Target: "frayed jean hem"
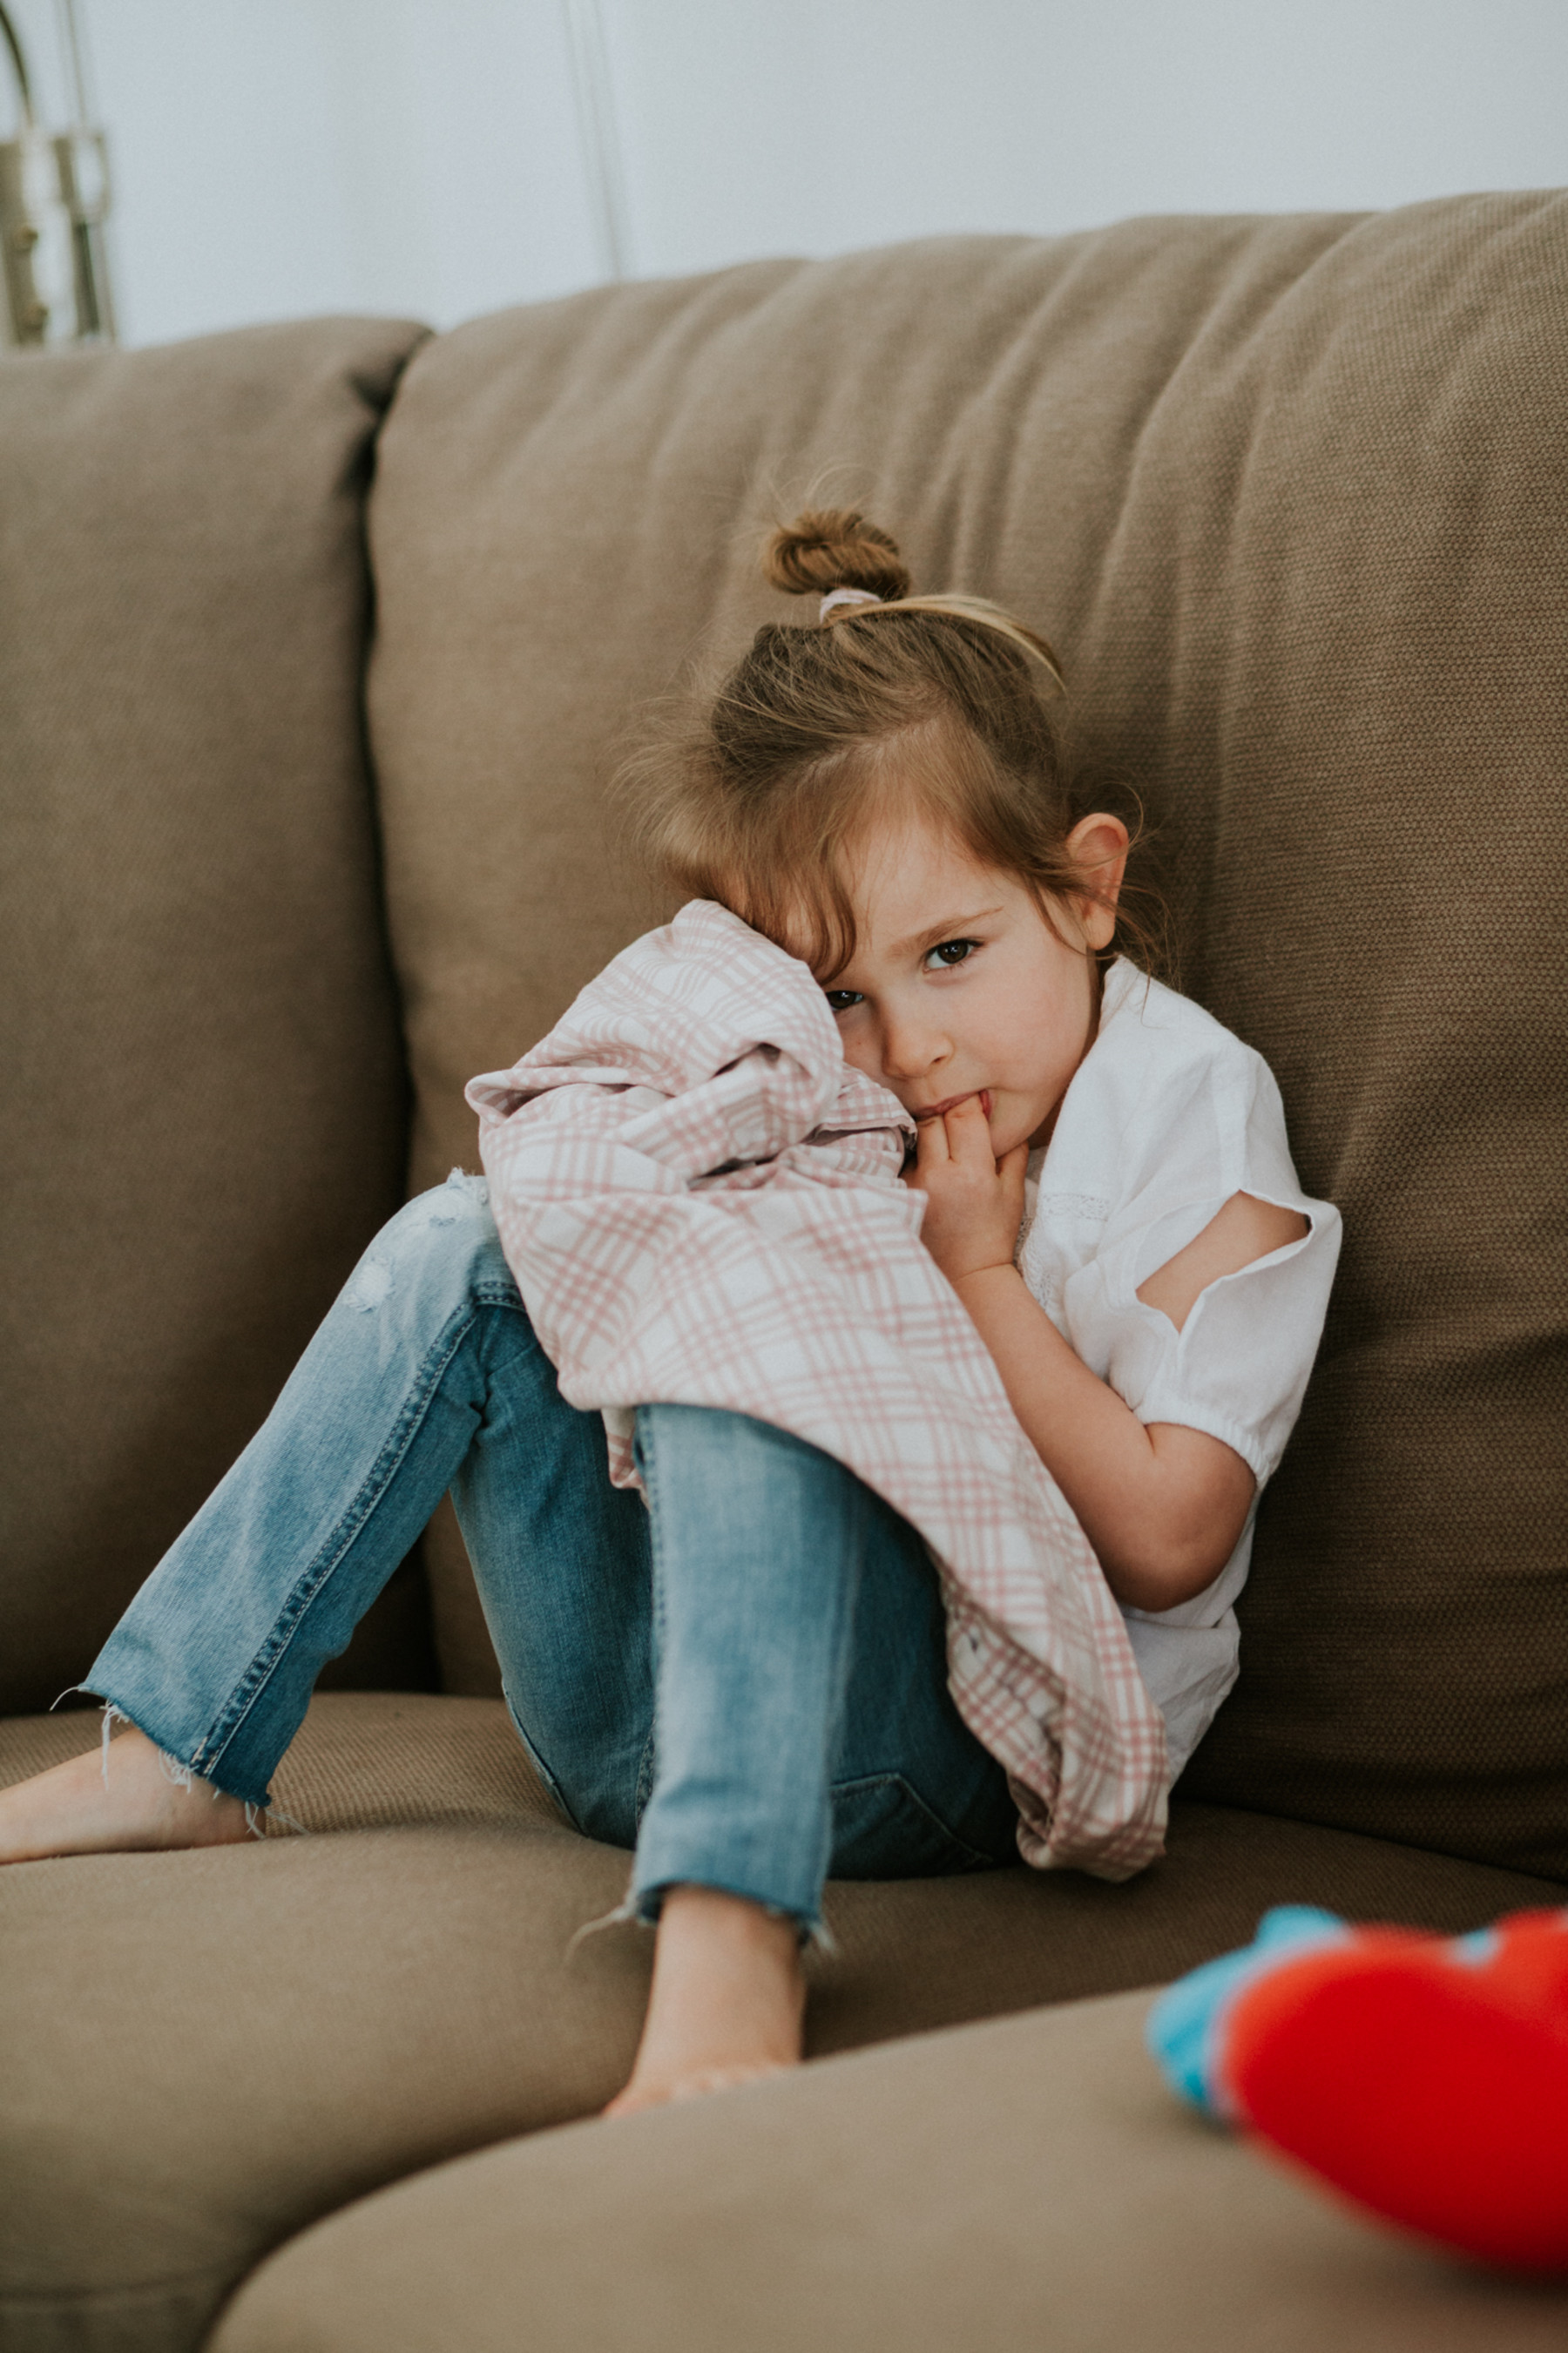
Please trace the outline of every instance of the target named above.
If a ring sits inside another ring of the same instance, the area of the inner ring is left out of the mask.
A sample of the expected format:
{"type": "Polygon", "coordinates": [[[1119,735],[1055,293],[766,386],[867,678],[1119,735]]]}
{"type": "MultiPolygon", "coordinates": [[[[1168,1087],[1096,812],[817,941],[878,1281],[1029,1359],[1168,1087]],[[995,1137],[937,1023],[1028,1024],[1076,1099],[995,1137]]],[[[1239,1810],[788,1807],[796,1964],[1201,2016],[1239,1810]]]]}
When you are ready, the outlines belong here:
{"type": "Polygon", "coordinates": [[[100,1767],[106,1789],[109,1782],[109,1758],[114,1726],[118,1723],[141,1733],[154,1746],[164,1779],[182,1789],[192,1790],[198,1782],[208,1788],[215,1801],[225,1796],[238,1801],[244,1809],[247,1831],[254,1839],[266,1837],[266,1820],[270,1812],[289,1830],[303,1833],[304,1826],[274,1807],[268,1791],[254,1798],[227,1788],[202,1770],[200,1765],[162,1743],[155,1733],[115,1700],[87,1685],[68,1686],[67,1694],[73,1691],[101,1701],[101,1734],[100,1767]]]}

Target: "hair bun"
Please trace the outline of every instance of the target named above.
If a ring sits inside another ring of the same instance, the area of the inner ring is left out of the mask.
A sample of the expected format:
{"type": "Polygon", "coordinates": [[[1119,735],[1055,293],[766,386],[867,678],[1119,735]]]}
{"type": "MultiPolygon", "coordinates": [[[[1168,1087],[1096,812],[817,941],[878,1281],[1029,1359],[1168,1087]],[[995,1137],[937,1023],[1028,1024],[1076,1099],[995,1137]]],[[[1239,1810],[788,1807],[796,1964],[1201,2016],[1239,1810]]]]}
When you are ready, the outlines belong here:
{"type": "Polygon", "coordinates": [[[764,550],[763,569],[769,584],[787,593],[824,595],[839,587],[860,589],[886,601],[908,596],[911,579],[893,539],[856,511],[805,511],[792,524],[776,529],[764,550]]]}

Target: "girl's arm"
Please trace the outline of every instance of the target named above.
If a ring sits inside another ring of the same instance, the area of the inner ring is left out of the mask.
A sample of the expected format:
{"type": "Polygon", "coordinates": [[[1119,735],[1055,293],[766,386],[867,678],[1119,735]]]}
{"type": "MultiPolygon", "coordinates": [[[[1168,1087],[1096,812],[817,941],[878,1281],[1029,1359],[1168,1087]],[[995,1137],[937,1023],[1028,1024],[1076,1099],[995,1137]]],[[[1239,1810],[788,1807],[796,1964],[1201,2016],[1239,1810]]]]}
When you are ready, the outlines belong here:
{"type": "MultiPolygon", "coordinates": [[[[978,1098],[921,1125],[917,1165],[908,1180],[927,1197],[922,1238],[963,1302],[997,1366],[1017,1418],[1085,1530],[1119,1601],[1157,1611],[1194,1597],[1219,1573],[1238,1540],[1256,1488],[1252,1470],[1234,1450],[1211,1435],[1173,1423],[1142,1424],[1113,1390],[1087,1368],[1027,1290],[1011,1258],[1023,1216],[1026,1145],[995,1163],[978,1098]]],[[[1137,1295],[1181,1328],[1201,1292],[1213,1281],[1300,1238],[1309,1229],[1300,1214],[1237,1193],[1192,1243],[1148,1278],[1137,1295]]]]}

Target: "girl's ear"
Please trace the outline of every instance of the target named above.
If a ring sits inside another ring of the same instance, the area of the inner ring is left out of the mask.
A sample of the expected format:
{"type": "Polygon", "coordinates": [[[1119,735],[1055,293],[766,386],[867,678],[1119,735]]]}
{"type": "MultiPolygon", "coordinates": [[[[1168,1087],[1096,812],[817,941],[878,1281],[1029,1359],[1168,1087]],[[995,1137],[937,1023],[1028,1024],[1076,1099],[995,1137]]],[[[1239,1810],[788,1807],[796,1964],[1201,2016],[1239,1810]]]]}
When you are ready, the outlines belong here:
{"type": "Polygon", "coordinates": [[[1068,835],[1065,847],[1074,864],[1090,878],[1091,892],[1074,895],[1073,905],[1084,930],[1087,945],[1097,952],[1110,945],[1115,929],[1115,911],[1130,849],[1130,834],[1124,823],[1113,815],[1096,811],[1080,819],[1068,835]]]}

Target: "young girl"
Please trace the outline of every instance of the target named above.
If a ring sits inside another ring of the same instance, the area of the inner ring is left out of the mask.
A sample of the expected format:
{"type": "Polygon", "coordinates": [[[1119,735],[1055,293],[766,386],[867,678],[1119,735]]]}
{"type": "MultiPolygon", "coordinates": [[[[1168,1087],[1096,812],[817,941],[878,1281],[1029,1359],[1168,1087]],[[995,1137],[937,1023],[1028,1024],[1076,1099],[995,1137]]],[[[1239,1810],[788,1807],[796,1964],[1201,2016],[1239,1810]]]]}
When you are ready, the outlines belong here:
{"type": "MultiPolygon", "coordinates": [[[[801,1936],[817,1927],[823,1876],[909,1876],[985,1868],[1015,1858],[1019,1818],[1005,1770],[967,1726],[950,1691],[942,1589],[921,1537],[831,1452],[738,1410],[651,1401],[635,1414],[639,1493],[610,1481],[603,1421],[564,1402],[500,1241],[484,1185],[461,1178],[409,1205],[374,1242],[250,1446],[138,1595],[86,1680],[127,1728],[104,1749],[0,1794],[0,1859],[243,1840],[316,1680],[451,1488],[520,1732],[562,1807],[586,1833],[635,1850],[634,1908],[658,1925],[652,1996],[634,2073],[612,2114],[746,2080],[801,2056],[801,1936]]],[[[1176,1775],[1236,1678],[1237,1620],[1257,1502],[1300,1409],[1338,1251],[1338,1216],[1298,1187],[1275,1083],[1256,1053],[1114,952],[1128,831],[1113,815],[1072,813],[1047,696],[1059,682],[1045,643],[993,606],[958,596],[915,597],[893,542],[855,513],[805,514],[770,546],[769,579],[821,602],[805,628],[764,627],[689,733],[642,755],[625,779],[645,849],[685,896],[715,902],[810,969],[837,1023],[844,1065],[894,1095],[919,1135],[903,1179],[924,1201],[921,1240],[984,1342],[1021,1429],[1078,1517],[1118,1601],[1176,1775]]]]}

